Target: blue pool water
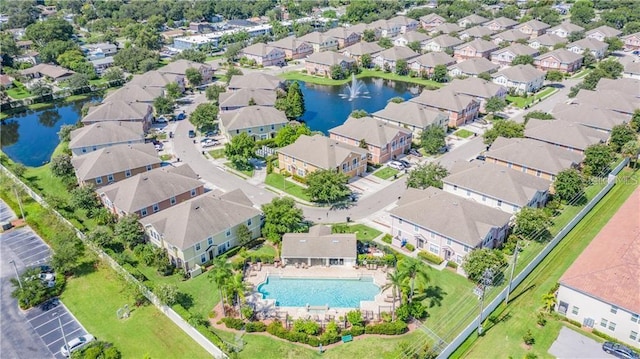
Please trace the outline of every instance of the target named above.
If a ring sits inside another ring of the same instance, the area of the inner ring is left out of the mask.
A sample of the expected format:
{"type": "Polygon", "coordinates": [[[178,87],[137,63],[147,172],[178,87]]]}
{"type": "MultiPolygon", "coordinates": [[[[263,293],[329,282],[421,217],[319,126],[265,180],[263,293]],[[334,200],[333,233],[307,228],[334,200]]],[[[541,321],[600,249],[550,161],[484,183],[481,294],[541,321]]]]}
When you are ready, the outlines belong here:
{"type": "Polygon", "coordinates": [[[264,299],[275,299],[278,306],[293,307],[303,307],[307,305],[314,306],[321,306],[328,305],[332,308],[356,308],[360,306],[360,301],[373,300],[375,295],[380,292],[380,288],[374,284],[372,277],[364,277],[360,279],[314,279],[292,278],[282,278],[270,276],[265,282],[258,286],[258,290],[262,295],[264,299]]]}

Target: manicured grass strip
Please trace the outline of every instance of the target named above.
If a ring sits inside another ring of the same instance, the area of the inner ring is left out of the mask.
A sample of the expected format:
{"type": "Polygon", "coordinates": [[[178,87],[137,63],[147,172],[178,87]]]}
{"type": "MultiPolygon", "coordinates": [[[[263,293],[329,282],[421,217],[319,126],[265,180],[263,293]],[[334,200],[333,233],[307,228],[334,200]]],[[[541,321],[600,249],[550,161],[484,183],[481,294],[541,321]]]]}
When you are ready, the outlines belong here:
{"type": "Polygon", "coordinates": [[[370,241],[374,239],[379,236],[382,232],[376,229],[370,227],[363,224],[355,224],[349,226],[345,233],[355,233],[358,240],[370,241]]]}
{"type": "Polygon", "coordinates": [[[221,149],[216,149],[209,151],[208,152],[208,153],[211,157],[215,159],[224,158],[225,156],[224,148],[219,148],[221,149]]]}
{"type": "MultiPolygon", "coordinates": [[[[617,184],[611,190],[559,244],[523,282],[511,296],[512,299],[507,307],[501,305],[493,314],[503,319],[499,323],[488,329],[481,339],[475,333],[453,354],[452,358],[485,358],[496,357],[496,348],[500,348],[500,357],[510,356],[515,358],[522,357],[529,352],[545,358],[550,357],[547,352],[558,334],[562,324],[556,320],[550,319],[544,328],[538,328],[536,324],[537,319],[536,314],[542,307],[542,296],[553,288],[561,276],[576,259],[637,187],[640,172],[636,171],[632,176],[637,181],[628,181],[617,184]],[[522,347],[522,337],[529,328],[537,341],[531,350],[527,351],[522,347]]],[[[621,176],[629,175],[630,171],[621,172],[621,176]]]]}
{"type": "Polygon", "coordinates": [[[146,356],[153,358],[210,358],[209,354],[152,305],[135,307],[131,298],[125,290],[126,283],[112,270],[105,266],[99,266],[95,272],[90,273],[70,279],[61,298],[65,304],[89,332],[101,340],[112,342],[121,352],[123,358],[141,358],[146,356]],[[127,319],[117,319],[116,311],[121,308],[127,303],[131,310],[131,316],[127,319]]]}
{"type": "Polygon", "coordinates": [[[455,135],[462,138],[467,138],[474,135],[474,132],[465,129],[461,129],[457,131],[453,134],[455,135]]]}
{"type": "Polygon", "coordinates": [[[76,101],[83,100],[87,99],[90,95],[86,94],[81,94],[79,95],[73,95],[68,97],[64,99],[64,102],[68,103],[76,101]]]}
{"type": "Polygon", "coordinates": [[[274,173],[266,175],[265,184],[285,192],[293,196],[301,199],[307,201],[311,200],[304,188],[300,186],[289,181],[285,181],[285,179],[282,175],[274,173]]]}
{"type": "Polygon", "coordinates": [[[253,177],[254,171],[254,169],[248,170],[241,170],[237,168],[230,162],[227,162],[223,164],[228,168],[232,169],[234,171],[238,172],[247,177],[253,177]]]}
{"type": "Polygon", "coordinates": [[[559,91],[555,88],[551,87],[547,87],[534,95],[526,98],[518,96],[507,96],[507,101],[512,103],[516,105],[517,107],[522,108],[531,104],[536,100],[541,100],[549,96],[553,93],[559,91]]]}
{"type": "MultiPolygon", "coordinates": [[[[360,74],[356,75],[357,79],[372,77],[399,81],[421,85],[433,88],[439,88],[445,85],[444,84],[429,80],[424,79],[417,77],[416,78],[398,75],[394,73],[386,73],[382,71],[378,71],[367,69],[363,69],[360,74]]],[[[285,80],[295,80],[322,85],[341,85],[351,81],[351,77],[340,80],[334,80],[329,78],[311,75],[296,71],[291,71],[278,75],[285,80]]]]}
{"type": "Polygon", "coordinates": [[[6,91],[8,96],[12,98],[17,100],[27,98],[32,96],[32,94],[24,87],[20,86],[20,87],[16,86],[14,81],[14,86],[6,91]]]}
{"type": "Polygon", "coordinates": [[[383,168],[373,173],[373,175],[384,180],[386,180],[390,178],[399,173],[399,171],[390,167],[383,167],[383,168]]]}

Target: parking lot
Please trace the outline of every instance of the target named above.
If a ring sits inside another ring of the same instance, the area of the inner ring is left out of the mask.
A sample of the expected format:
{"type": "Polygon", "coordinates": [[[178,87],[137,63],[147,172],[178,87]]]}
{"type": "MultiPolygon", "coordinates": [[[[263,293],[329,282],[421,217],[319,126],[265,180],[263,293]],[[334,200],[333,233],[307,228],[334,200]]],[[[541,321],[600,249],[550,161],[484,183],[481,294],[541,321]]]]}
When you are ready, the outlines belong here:
{"type": "MultiPolygon", "coordinates": [[[[3,357],[20,358],[63,358],[59,350],[64,344],[64,340],[60,325],[61,323],[64,331],[64,335],[68,341],[86,333],[84,329],[61,302],[54,301],[54,305],[33,308],[27,311],[20,311],[16,299],[11,297],[14,287],[9,280],[16,277],[16,272],[21,273],[27,268],[48,263],[51,257],[51,251],[48,245],[35,233],[28,227],[10,230],[0,234],[0,254],[2,258],[0,272],[2,278],[0,312],[2,319],[0,349],[3,357]]],[[[4,202],[0,201],[0,222],[15,218],[14,214],[4,202]]]]}

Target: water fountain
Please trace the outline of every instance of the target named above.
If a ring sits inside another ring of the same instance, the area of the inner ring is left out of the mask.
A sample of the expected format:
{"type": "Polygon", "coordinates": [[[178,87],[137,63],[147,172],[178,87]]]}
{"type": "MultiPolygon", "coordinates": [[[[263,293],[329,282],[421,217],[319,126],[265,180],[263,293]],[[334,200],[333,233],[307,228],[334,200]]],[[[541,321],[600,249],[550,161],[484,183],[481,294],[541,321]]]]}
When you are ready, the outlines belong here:
{"type": "Polygon", "coordinates": [[[347,85],[346,93],[340,95],[341,98],[351,101],[356,98],[360,97],[361,98],[369,98],[369,93],[364,83],[356,79],[355,74],[352,74],[352,79],[351,84],[347,85]]]}

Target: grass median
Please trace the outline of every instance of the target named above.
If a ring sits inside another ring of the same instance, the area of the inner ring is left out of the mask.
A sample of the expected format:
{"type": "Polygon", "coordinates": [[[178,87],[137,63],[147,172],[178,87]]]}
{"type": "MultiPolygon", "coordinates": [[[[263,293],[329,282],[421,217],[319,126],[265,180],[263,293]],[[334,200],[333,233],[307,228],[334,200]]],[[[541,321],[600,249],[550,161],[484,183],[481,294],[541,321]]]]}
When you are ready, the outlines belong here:
{"type": "Polygon", "coordinates": [[[311,201],[310,197],[306,192],[305,188],[296,184],[286,180],[284,176],[275,173],[271,173],[266,176],[265,183],[266,184],[279,190],[289,194],[305,201],[311,201]]]}
{"type": "MultiPolygon", "coordinates": [[[[484,336],[479,339],[476,333],[469,337],[451,357],[456,358],[489,358],[510,356],[516,358],[522,357],[529,352],[543,358],[552,357],[547,353],[564,323],[549,318],[546,326],[541,328],[537,326],[537,314],[542,306],[542,296],[550,291],[556,284],[561,276],[576,259],[637,187],[640,172],[636,171],[632,177],[637,181],[628,181],[614,186],[611,190],[558,245],[522,283],[511,296],[512,299],[507,307],[503,304],[492,314],[500,320],[495,326],[487,329],[484,336]],[[531,330],[536,341],[531,350],[523,349],[522,338],[527,330],[531,330]],[[500,353],[496,352],[496,348],[501,348],[500,353]]],[[[627,176],[632,173],[626,170],[621,172],[621,176],[627,176]]]]}

